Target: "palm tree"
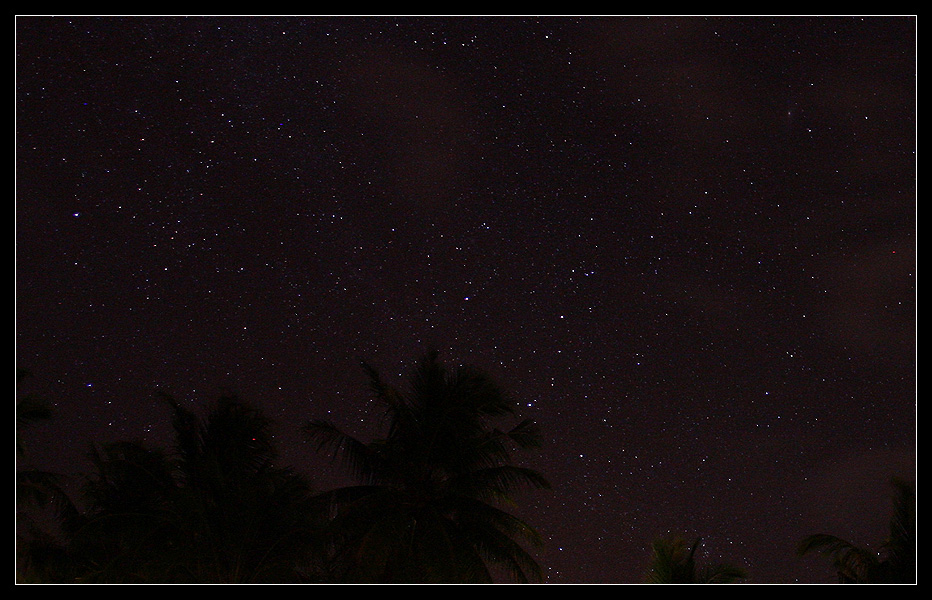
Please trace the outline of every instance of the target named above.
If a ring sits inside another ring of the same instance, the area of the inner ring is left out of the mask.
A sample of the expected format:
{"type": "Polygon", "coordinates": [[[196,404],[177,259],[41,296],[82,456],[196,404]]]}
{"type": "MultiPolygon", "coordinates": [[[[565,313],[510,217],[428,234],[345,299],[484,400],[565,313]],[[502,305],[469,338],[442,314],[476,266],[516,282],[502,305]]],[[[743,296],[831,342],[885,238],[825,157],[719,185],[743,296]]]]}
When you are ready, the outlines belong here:
{"type": "Polygon", "coordinates": [[[895,490],[893,514],[889,523],[889,536],[878,551],[857,546],[845,540],[829,534],[815,534],[802,539],[796,551],[802,556],[815,550],[830,557],[840,583],[916,583],[916,549],[915,492],[911,484],[899,478],[892,478],[891,483],[895,490]]]}
{"type": "Polygon", "coordinates": [[[161,450],[151,449],[134,442],[115,442],[91,448],[89,455],[93,468],[82,490],[87,509],[80,515],[80,521],[70,530],[69,551],[74,560],[75,581],[85,583],[138,583],[171,582],[175,546],[184,529],[184,519],[177,509],[181,491],[175,479],[174,465],[171,457],[161,450]]]}
{"type": "Polygon", "coordinates": [[[697,568],[695,561],[695,553],[701,542],[700,538],[695,539],[691,544],[680,536],[657,539],[652,545],[651,561],[646,578],[646,583],[665,584],[721,584],[734,583],[747,577],[746,571],[742,568],[724,564],[718,564],[697,568]]]}
{"type": "Polygon", "coordinates": [[[461,367],[449,372],[439,363],[437,352],[429,352],[421,361],[410,379],[410,389],[404,393],[383,383],[377,371],[364,363],[374,397],[385,412],[388,428],[384,438],[365,443],[326,421],[312,420],[303,429],[319,450],[341,457],[360,484],[335,490],[329,494],[333,519],[331,524],[334,579],[349,582],[416,582],[457,583],[493,581],[494,568],[503,569],[515,582],[542,581],[542,569],[518,540],[540,545],[541,538],[532,526],[494,504],[499,501],[512,502],[512,493],[521,487],[550,488],[546,479],[538,472],[511,464],[512,448],[534,448],[540,445],[540,434],[533,421],[525,420],[505,432],[493,426],[495,420],[515,414],[504,393],[485,372],[473,367],[461,367]]]}
{"type": "Polygon", "coordinates": [[[197,516],[197,522],[191,529],[197,533],[199,569],[192,574],[197,581],[239,582],[292,582],[306,579],[305,570],[313,566],[310,552],[324,518],[308,482],[291,469],[276,466],[277,455],[270,429],[271,423],[255,408],[234,397],[220,399],[205,421],[199,421],[191,412],[172,400],[179,461],[179,475],[185,495],[185,510],[197,516]]]}
{"type": "Polygon", "coordinates": [[[203,420],[167,395],[173,412],[176,447],[170,452],[147,448],[137,443],[119,442],[95,448],[90,455],[95,467],[83,491],[88,507],[69,547],[78,564],[79,582],[106,583],[282,583],[306,581],[313,566],[312,552],[320,514],[306,481],[288,469],[274,466],[276,456],[267,420],[256,409],[233,397],[221,398],[203,420]]]}
{"type": "MultiPolygon", "coordinates": [[[[27,466],[25,446],[21,434],[27,429],[52,419],[53,413],[49,403],[33,394],[25,394],[17,397],[16,412],[16,504],[17,508],[16,531],[16,581],[23,583],[66,583],[70,578],[68,555],[63,533],[78,519],[78,512],[64,488],[65,478],[59,474],[27,466]]],[[[17,387],[31,375],[26,369],[17,369],[17,387]]]]}

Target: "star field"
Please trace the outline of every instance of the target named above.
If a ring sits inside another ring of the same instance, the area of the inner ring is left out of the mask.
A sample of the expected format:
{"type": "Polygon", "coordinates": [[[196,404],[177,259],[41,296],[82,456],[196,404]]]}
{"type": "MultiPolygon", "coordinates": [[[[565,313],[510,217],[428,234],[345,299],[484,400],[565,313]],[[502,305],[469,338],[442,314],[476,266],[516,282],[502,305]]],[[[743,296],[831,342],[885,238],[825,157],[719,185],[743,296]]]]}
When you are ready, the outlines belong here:
{"type": "Polygon", "coordinates": [[[56,419],[30,432],[29,455],[36,464],[70,473],[83,472],[87,444],[112,439],[166,440],[168,412],[154,397],[159,389],[200,407],[229,390],[257,404],[275,422],[283,456],[326,488],[333,474],[302,440],[297,425],[309,418],[329,418],[358,432],[373,428],[361,358],[398,384],[421,353],[434,346],[445,360],[489,369],[548,439],[539,454],[521,458],[553,481],[554,491],[529,494],[519,510],[548,540],[540,559],[551,583],[635,583],[642,580],[651,541],[670,532],[703,536],[703,558],[744,565],[755,583],[833,582],[828,562],[793,555],[799,538],[825,530],[869,546],[881,543],[889,510],[888,477],[915,472],[916,23],[914,18],[490,17],[18,17],[16,21],[16,362],[34,375],[23,387],[53,401],[56,419]]]}

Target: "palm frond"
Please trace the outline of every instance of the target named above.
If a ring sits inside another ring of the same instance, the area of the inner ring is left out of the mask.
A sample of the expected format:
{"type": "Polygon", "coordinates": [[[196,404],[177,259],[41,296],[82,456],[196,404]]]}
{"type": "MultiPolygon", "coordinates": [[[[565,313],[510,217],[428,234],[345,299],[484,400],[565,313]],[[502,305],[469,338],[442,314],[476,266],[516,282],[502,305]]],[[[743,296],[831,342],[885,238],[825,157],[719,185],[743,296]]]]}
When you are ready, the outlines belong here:
{"type": "Polygon", "coordinates": [[[496,417],[513,414],[514,408],[504,392],[486,372],[478,368],[470,366],[463,366],[448,377],[446,385],[452,403],[469,413],[473,414],[480,418],[496,417]]]}
{"type": "Polygon", "coordinates": [[[542,435],[538,424],[534,421],[526,418],[508,432],[509,438],[516,443],[519,448],[526,449],[530,449],[539,448],[542,443],[542,435]]]}
{"type": "Polygon", "coordinates": [[[158,510],[169,501],[176,489],[171,463],[166,455],[159,450],[148,448],[136,442],[112,442],[99,446],[92,446],[89,457],[94,467],[94,473],[88,476],[84,489],[84,494],[93,513],[116,512],[127,510],[158,510]]]}
{"type": "Polygon", "coordinates": [[[511,453],[515,446],[520,449],[531,449],[539,447],[541,440],[537,424],[533,421],[528,419],[521,422],[509,431],[505,431],[495,428],[485,430],[477,434],[464,449],[462,464],[466,470],[473,470],[491,467],[509,462],[511,457],[511,453]]]}
{"type": "Polygon", "coordinates": [[[699,539],[694,540],[691,546],[683,537],[675,536],[657,539],[652,543],[650,564],[645,582],[657,584],[696,583],[695,563],[695,553],[700,543],[699,539]]]}
{"type": "Polygon", "coordinates": [[[333,459],[340,459],[347,468],[351,475],[368,484],[373,482],[377,479],[382,463],[379,457],[368,445],[342,430],[332,423],[324,420],[310,420],[302,427],[302,431],[310,441],[316,443],[316,451],[328,453],[333,459]]]}
{"type": "Polygon", "coordinates": [[[17,483],[16,492],[17,503],[35,506],[48,506],[52,508],[59,521],[66,530],[73,529],[80,523],[81,515],[71,498],[65,490],[63,476],[59,474],[40,470],[25,470],[16,472],[17,483]]]}
{"type": "Polygon", "coordinates": [[[415,436],[414,432],[419,426],[416,407],[412,405],[412,401],[396,389],[383,381],[379,372],[373,367],[363,361],[362,366],[368,377],[370,390],[385,411],[384,418],[389,427],[388,438],[409,438],[415,436]]]}
{"type": "Polygon", "coordinates": [[[841,579],[860,583],[869,581],[870,574],[876,571],[880,563],[878,555],[869,549],[859,547],[841,538],[827,534],[815,534],[802,539],[797,548],[797,554],[803,555],[813,551],[819,552],[830,557],[841,579]]]}
{"type": "Polygon", "coordinates": [[[460,524],[464,529],[479,531],[497,531],[512,538],[518,537],[535,546],[543,545],[543,539],[536,529],[521,519],[503,510],[477,499],[461,497],[443,499],[445,506],[453,508],[457,511],[460,524]]]}
{"type": "Polygon", "coordinates": [[[729,565],[714,565],[701,568],[697,571],[697,583],[716,584],[731,584],[748,577],[747,571],[740,567],[729,565]]]}
{"type": "Polygon", "coordinates": [[[529,468],[512,465],[500,465],[470,472],[452,479],[450,485],[460,493],[472,497],[483,499],[492,499],[507,500],[517,491],[524,489],[551,489],[550,482],[539,472],[529,468]]]}
{"type": "Polygon", "coordinates": [[[204,433],[202,424],[196,415],[170,395],[160,391],[156,395],[172,409],[172,423],[175,434],[175,450],[183,463],[191,463],[197,460],[203,446],[203,439],[204,433]]]}
{"type": "Polygon", "coordinates": [[[797,546],[797,554],[801,556],[809,553],[815,551],[828,555],[833,555],[862,550],[849,542],[836,536],[828,534],[816,534],[805,537],[797,546]]]}
{"type": "MultiPolygon", "coordinates": [[[[511,578],[520,583],[541,582],[544,578],[543,570],[540,565],[528,551],[518,544],[509,532],[480,521],[476,523],[476,532],[480,534],[474,537],[473,542],[482,556],[492,564],[505,570],[511,578]]],[[[536,545],[542,544],[540,537],[532,528],[522,523],[524,529],[532,531],[536,545]]]]}
{"type": "Polygon", "coordinates": [[[438,360],[436,350],[424,355],[410,376],[404,394],[384,383],[377,370],[363,363],[373,393],[386,412],[388,435],[364,444],[328,421],[310,420],[303,429],[318,451],[343,459],[361,484],[345,495],[327,495],[334,515],[331,528],[336,568],[360,580],[461,582],[491,580],[486,563],[501,565],[517,582],[543,577],[539,565],[516,540],[541,544],[539,533],[518,518],[484,501],[509,499],[518,488],[549,488],[549,483],[539,472],[511,465],[511,450],[538,447],[541,438],[536,425],[528,419],[505,431],[494,428],[493,419],[513,414],[513,405],[485,371],[463,366],[449,372],[438,360]],[[367,566],[355,565],[364,549],[375,554],[367,566]]]}
{"type": "Polygon", "coordinates": [[[889,522],[889,537],[883,545],[888,561],[892,567],[907,576],[915,577],[916,544],[916,519],[915,492],[911,483],[899,478],[892,478],[891,483],[895,490],[894,501],[894,509],[889,522]]]}
{"type": "Polygon", "coordinates": [[[50,420],[53,415],[50,405],[45,401],[31,395],[27,395],[17,402],[16,411],[17,426],[20,428],[33,425],[38,422],[50,420]]]}
{"type": "Polygon", "coordinates": [[[270,423],[257,408],[232,395],[220,398],[208,413],[203,423],[201,458],[217,465],[220,471],[220,475],[229,478],[249,477],[269,468],[277,456],[270,433],[270,423]]]}
{"type": "Polygon", "coordinates": [[[748,576],[743,568],[726,564],[720,564],[698,567],[696,563],[696,554],[701,542],[701,538],[694,539],[691,543],[681,536],[658,538],[651,545],[651,559],[645,579],[645,583],[658,584],[725,584],[734,583],[748,576]]]}

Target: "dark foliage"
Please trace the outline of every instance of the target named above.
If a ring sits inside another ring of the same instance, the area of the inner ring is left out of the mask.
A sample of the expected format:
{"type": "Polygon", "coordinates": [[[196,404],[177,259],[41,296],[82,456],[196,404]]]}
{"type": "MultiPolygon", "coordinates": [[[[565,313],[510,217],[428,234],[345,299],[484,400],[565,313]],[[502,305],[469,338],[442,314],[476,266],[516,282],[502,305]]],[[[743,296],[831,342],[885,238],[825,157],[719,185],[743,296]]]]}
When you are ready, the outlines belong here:
{"type": "Polygon", "coordinates": [[[538,472],[511,464],[512,449],[537,447],[541,441],[535,424],[524,420],[506,431],[495,427],[496,420],[513,415],[513,406],[489,376],[477,368],[463,367],[448,373],[434,351],[423,358],[411,378],[406,393],[385,384],[376,370],[364,364],[376,402],[385,413],[387,424],[386,436],[366,444],[325,421],[309,421],[304,429],[320,450],[339,456],[360,485],[334,491],[328,496],[335,516],[331,524],[332,569],[337,580],[354,582],[439,583],[492,582],[494,569],[501,569],[516,582],[541,581],[543,573],[535,560],[519,542],[540,543],[540,537],[532,527],[495,504],[510,501],[514,492],[524,487],[546,488],[550,485],[538,472]]]}
{"type": "MultiPolygon", "coordinates": [[[[19,580],[97,583],[247,583],[300,582],[313,580],[315,571],[314,550],[323,516],[306,480],[290,470],[277,467],[268,421],[254,408],[234,397],[221,398],[203,420],[171,398],[165,397],[172,410],[176,446],[171,453],[130,442],[112,443],[91,449],[92,469],[81,494],[87,509],[79,514],[73,510],[61,523],[63,537],[58,543],[33,531],[20,543],[19,580]],[[47,573],[50,563],[58,575],[47,573]]],[[[40,492],[48,496],[49,486],[32,484],[36,500],[40,492]]]]}
{"type": "Polygon", "coordinates": [[[889,535],[878,550],[860,547],[836,536],[821,533],[808,536],[800,542],[797,551],[801,555],[816,551],[829,557],[835,569],[840,583],[868,583],[881,584],[916,583],[916,537],[915,492],[912,484],[895,477],[890,483],[894,488],[894,509],[889,521],[889,535]]]}
{"type": "Polygon", "coordinates": [[[724,564],[717,564],[699,567],[696,563],[695,555],[701,541],[698,537],[691,543],[680,537],[658,539],[653,543],[651,560],[646,578],[646,583],[663,584],[716,584],[735,583],[748,577],[747,572],[740,567],[724,564]]]}

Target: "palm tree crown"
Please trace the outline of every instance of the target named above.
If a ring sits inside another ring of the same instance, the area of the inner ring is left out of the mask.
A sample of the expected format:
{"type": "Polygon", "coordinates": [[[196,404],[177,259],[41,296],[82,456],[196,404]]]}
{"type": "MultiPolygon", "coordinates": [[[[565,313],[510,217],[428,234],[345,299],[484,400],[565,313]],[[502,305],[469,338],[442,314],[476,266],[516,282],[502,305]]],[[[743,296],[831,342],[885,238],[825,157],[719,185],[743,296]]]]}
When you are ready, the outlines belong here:
{"type": "Polygon", "coordinates": [[[646,578],[646,583],[665,584],[717,584],[734,583],[747,577],[745,570],[739,567],[725,564],[716,564],[697,568],[695,554],[701,542],[700,537],[690,543],[679,536],[655,540],[652,546],[651,560],[646,578]]]}
{"type": "Polygon", "coordinates": [[[538,532],[521,520],[494,505],[496,501],[510,501],[513,492],[523,486],[549,488],[547,480],[536,471],[511,464],[511,449],[539,447],[541,435],[533,422],[526,419],[505,432],[493,426],[494,420],[514,414],[513,406],[489,376],[479,369],[464,366],[449,373],[440,363],[436,352],[427,353],[410,379],[410,389],[405,393],[384,384],[376,370],[364,364],[375,399],[384,410],[389,428],[384,438],[364,443],[328,422],[313,419],[303,429],[320,450],[341,456],[360,485],[336,490],[330,496],[334,513],[334,563],[338,579],[348,581],[417,582],[490,582],[493,578],[489,567],[503,567],[516,581],[542,580],[541,568],[517,539],[540,544],[538,532]]]}
{"type": "Polygon", "coordinates": [[[911,484],[899,478],[892,478],[891,483],[895,490],[894,510],[889,523],[889,536],[878,551],[858,546],[834,535],[821,533],[808,536],[801,541],[796,550],[800,556],[815,550],[830,557],[840,583],[916,583],[916,547],[915,492],[911,484]]]}
{"type": "Polygon", "coordinates": [[[268,420],[254,407],[234,397],[222,397],[203,419],[175,400],[165,396],[172,409],[176,448],[168,452],[131,442],[110,443],[92,450],[94,469],[83,491],[87,507],[80,525],[73,533],[70,546],[77,563],[78,581],[96,583],[282,583],[307,581],[307,573],[315,568],[310,554],[318,527],[313,496],[307,482],[291,470],[277,467],[268,420]]]}

